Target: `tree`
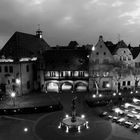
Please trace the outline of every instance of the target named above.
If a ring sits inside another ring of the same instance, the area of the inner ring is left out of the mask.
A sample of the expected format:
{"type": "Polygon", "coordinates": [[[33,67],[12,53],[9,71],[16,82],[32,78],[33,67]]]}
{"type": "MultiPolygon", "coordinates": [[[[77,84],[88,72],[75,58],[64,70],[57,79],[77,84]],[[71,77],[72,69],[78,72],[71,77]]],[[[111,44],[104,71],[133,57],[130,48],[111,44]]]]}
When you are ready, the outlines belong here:
{"type": "Polygon", "coordinates": [[[119,92],[120,88],[120,84],[119,83],[121,79],[126,77],[127,76],[131,74],[131,69],[128,68],[128,67],[124,62],[120,61],[115,61],[111,64],[109,65],[112,65],[112,69],[109,70],[111,70],[114,77],[117,82],[117,94],[119,92]]]}
{"type": "Polygon", "coordinates": [[[138,70],[134,67],[129,67],[129,69],[130,69],[132,74],[134,77],[135,84],[134,85],[134,91],[138,88],[138,84],[140,80],[140,78],[137,76],[140,74],[138,70]]]}
{"type": "MultiPolygon", "coordinates": [[[[109,73],[110,69],[112,66],[108,63],[102,63],[100,64],[94,61],[90,61],[90,74],[94,79],[94,84],[96,89],[96,93],[98,96],[100,87],[100,83],[102,79],[103,78],[104,78],[106,73],[110,74],[109,73]]],[[[110,75],[106,75],[106,77],[108,76],[110,75]]]]}

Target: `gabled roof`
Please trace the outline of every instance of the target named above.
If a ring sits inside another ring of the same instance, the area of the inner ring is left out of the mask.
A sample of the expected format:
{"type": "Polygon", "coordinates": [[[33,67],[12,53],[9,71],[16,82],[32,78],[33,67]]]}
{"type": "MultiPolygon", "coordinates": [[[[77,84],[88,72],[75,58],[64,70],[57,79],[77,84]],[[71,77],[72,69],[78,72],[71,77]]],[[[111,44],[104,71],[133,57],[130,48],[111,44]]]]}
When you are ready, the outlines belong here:
{"type": "Polygon", "coordinates": [[[18,58],[24,57],[37,56],[40,52],[41,51],[45,50],[50,47],[49,46],[45,41],[44,39],[40,38],[35,35],[28,34],[26,33],[19,32],[15,32],[12,36],[4,46],[1,50],[0,54],[1,56],[3,55],[7,58],[20,59],[18,58]]]}
{"type": "Polygon", "coordinates": [[[114,55],[117,51],[119,48],[125,48],[129,49],[125,42],[122,40],[120,41],[116,44],[115,43],[115,48],[113,54],[114,55]]]}
{"type": "Polygon", "coordinates": [[[44,61],[45,65],[45,69],[48,70],[68,70],[66,71],[73,70],[88,70],[88,59],[87,55],[89,54],[88,50],[85,50],[81,48],[77,49],[63,49],[63,47],[62,47],[58,49],[55,49],[51,48],[51,49],[44,52],[42,56],[43,56],[42,60],[44,61]]]}
{"type": "Polygon", "coordinates": [[[107,42],[104,42],[106,46],[109,50],[111,53],[112,54],[113,54],[117,46],[110,41],[105,41],[107,42]]]}
{"type": "Polygon", "coordinates": [[[140,52],[140,47],[132,47],[130,46],[129,48],[132,54],[134,60],[139,54],[140,52]]]}

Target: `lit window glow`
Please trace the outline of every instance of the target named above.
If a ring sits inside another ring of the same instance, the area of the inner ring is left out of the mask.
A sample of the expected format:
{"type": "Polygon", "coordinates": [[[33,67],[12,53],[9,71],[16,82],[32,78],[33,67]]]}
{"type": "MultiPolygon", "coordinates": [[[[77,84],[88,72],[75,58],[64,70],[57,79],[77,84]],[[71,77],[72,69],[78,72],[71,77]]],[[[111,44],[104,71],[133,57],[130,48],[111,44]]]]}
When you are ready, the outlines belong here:
{"type": "Polygon", "coordinates": [[[11,59],[0,59],[0,62],[13,62],[15,60],[11,59]]]}

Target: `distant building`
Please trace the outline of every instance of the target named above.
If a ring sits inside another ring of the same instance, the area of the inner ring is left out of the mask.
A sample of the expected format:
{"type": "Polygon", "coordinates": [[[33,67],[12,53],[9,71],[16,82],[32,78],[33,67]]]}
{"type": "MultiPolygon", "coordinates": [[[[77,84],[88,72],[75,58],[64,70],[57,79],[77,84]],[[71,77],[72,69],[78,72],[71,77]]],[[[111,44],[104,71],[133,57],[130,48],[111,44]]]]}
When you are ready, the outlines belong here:
{"type": "Polygon", "coordinates": [[[42,37],[42,32],[39,30],[37,30],[36,35],[33,35],[19,32],[15,32],[13,35],[4,46],[1,50],[0,55],[1,56],[0,61],[0,80],[1,90],[7,94],[9,94],[12,92],[11,91],[15,90],[18,95],[20,95],[28,93],[36,88],[37,88],[37,79],[36,62],[38,58],[39,55],[49,47],[49,46],[44,40],[42,37]]]}

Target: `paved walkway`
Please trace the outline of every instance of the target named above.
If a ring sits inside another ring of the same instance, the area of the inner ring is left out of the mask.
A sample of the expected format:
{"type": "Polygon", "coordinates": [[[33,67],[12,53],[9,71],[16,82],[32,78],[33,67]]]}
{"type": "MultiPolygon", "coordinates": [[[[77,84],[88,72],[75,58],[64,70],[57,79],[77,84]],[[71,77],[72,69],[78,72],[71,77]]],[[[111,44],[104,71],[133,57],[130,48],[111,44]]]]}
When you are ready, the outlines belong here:
{"type": "Polygon", "coordinates": [[[12,97],[8,97],[4,98],[1,102],[0,100],[0,109],[8,109],[17,108],[32,107],[41,106],[45,106],[58,103],[58,100],[57,99],[52,97],[52,96],[49,95],[51,94],[41,93],[30,93],[32,94],[25,95],[18,97],[17,97],[14,99],[10,98],[12,97]]]}

